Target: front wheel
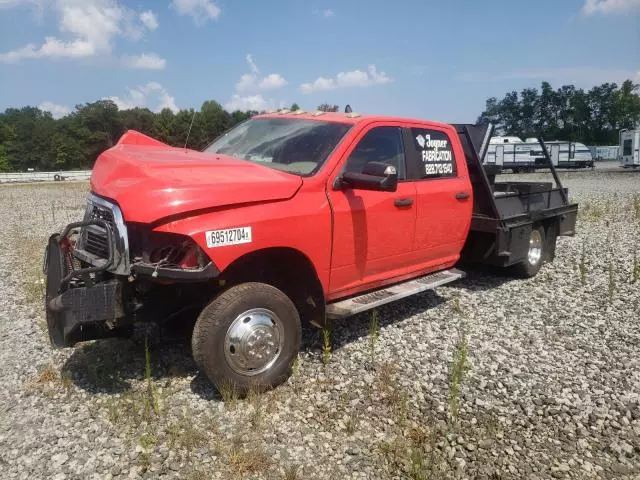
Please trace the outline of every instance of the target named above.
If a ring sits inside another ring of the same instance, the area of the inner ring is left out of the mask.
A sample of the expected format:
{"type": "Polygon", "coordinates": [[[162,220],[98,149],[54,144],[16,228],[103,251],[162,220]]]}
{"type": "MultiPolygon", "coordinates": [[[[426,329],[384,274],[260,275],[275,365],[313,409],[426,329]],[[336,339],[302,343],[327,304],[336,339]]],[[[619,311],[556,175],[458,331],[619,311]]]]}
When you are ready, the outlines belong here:
{"type": "Polygon", "coordinates": [[[244,283],[230,288],[219,295],[202,311],[195,325],[192,340],[193,357],[201,370],[219,389],[232,387],[239,395],[246,395],[250,390],[263,391],[283,383],[290,376],[292,364],[300,348],[301,336],[301,326],[298,311],[290,299],[282,292],[271,285],[260,283],[244,283]]]}
{"type": "Polygon", "coordinates": [[[540,269],[545,258],[546,251],[545,238],[545,232],[543,226],[536,226],[531,230],[526,258],[514,266],[516,272],[520,277],[529,278],[535,276],[540,269]]]}

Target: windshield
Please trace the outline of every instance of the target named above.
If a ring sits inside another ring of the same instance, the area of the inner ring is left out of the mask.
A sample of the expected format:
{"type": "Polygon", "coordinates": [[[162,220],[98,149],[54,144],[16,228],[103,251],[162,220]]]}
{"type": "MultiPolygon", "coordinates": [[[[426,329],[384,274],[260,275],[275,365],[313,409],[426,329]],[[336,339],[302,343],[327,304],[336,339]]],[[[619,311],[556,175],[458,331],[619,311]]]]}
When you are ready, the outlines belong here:
{"type": "Polygon", "coordinates": [[[310,175],[318,171],[329,155],[351,126],[350,124],[311,120],[287,118],[253,118],[232,129],[206,148],[205,152],[222,154],[231,156],[299,175],[310,175]]]}

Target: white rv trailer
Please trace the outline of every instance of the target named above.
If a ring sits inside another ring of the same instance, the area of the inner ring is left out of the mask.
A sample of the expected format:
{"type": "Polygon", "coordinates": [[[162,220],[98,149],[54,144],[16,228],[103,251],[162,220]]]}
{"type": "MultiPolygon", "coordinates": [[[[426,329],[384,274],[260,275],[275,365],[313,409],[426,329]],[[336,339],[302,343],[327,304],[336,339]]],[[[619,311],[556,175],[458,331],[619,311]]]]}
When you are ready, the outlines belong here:
{"type": "Polygon", "coordinates": [[[595,166],[593,155],[590,149],[582,143],[565,141],[550,141],[545,143],[553,164],[559,168],[592,168],[595,166]]]}
{"type": "MultiPolygon", "coordinates": [[[[505,169],[510,169],[515,173],[522,171],[533,171],[537,168],[543,168],[546,162],[542,149],[537,139],[528,137],[524,142],[519,137],[510,136],[506,137],[494,137],[490,140],[490,144],[484,162],[488,165],[495,165],[505,169]]],[[[583,143],[563,141],[551,141],[545,143],[550,157],[554,166],[560,168],[579,168],[594,167],[594,161],[592,153],[583,143]]]]}
{"type": "Polygon", "coordinates": [[[540,149],[539,143],[535,139],[533,143],[527,142],[523,142],[519,137],[513,136],[495,136],[490,139],[490,143],[484,161],[485,164],[498,166],[502,169],[512,169],[515,173],[526,170],[534,170],[535,158],[532,153],[536,148],[540,149]]]}
{"type": "Polygon", "coordinates": [[[624,168],[636,168],[640,167],[640,129],[634,130],[620,130],[620,142],[619,153],[621,166],[624,168]]]}

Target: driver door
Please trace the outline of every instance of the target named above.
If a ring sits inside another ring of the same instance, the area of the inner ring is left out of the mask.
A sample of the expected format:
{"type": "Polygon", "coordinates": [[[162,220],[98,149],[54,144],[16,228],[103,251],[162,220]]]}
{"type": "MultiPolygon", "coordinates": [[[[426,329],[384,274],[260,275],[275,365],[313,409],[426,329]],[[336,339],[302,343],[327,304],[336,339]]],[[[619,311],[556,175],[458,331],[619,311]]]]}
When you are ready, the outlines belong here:
{"type": "Polygon", "coordinates": [[[333,216],[333,236],[329,296],[334,298],[351,294],[364,288],[373,288],[407,272],[412,253],[416,216],[416,190],[414,182],[406,180],[406,163],[402,128],[398,126],[372,126],[361,133],[345,156],[341,169],[330,178],[327,188],[333,216]],[[362,173],[365,164],[372,161],[385,163],[395,167],[398,174],[398,186],[395,192],[373,191],[346,187],[335,188],[334,180],[346,171],[362,173]]]}

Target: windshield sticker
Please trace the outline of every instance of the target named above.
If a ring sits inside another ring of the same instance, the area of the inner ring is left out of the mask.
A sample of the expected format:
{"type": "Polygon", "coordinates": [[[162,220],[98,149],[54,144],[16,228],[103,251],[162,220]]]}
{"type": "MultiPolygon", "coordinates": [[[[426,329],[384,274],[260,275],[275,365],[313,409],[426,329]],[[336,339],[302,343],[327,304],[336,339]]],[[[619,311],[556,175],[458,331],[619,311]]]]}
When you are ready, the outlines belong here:
{"type": "Polygon", "coordinates": [[[417,149],[424,165],[424,171],[423,175],[428,177],[433,176],[446,176],[454,174],[453,154],[448,137],[442,132],[415,129],[413,131],[417,149]]]}
{"type": "Polygon", "coordinates": [[[252,228],[247,226],[248,227],[242,227],[220,230],[209,231],[205,232],[206,241],[209,248],[213,248],[225,246],[243,244],[252,242],[252,228]]]}

